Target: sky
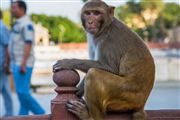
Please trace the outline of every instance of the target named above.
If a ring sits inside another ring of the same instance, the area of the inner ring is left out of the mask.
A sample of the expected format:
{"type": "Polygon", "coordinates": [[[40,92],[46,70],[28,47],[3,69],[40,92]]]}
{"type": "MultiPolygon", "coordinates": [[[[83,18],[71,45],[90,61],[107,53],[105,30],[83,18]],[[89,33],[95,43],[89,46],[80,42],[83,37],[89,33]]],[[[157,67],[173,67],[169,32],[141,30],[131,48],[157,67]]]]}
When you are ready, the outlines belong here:
{"type": "MultiPolygon", "coordinates": [[[[81,22],[80,21],[80,11],[83,5],[83,2],[80,0],[25,0],[27,4],[28,7],[27,14],[31,14],[33,13],[40,14],[53,15],[57,15],[67,17],[77,23],[81,22]]],[[[118,3],[117,0],[104,0],[110,5],[116,6],[124,4],[127,1],[125,0],[118,0],[118,3]]],[[[6,9],[9,8],[10,4],[10,0],[0,0],[1,6],[2,9],[6,9]]]]}
{"type": "MultiPolygon", "coordinates": [[[[82,0],[25,0],[27,4],[28,7],[27,14],[33,14],[31,13],[41,14],[52,15],[57,16],[55,15],[67,17],[77,23],[81,22],[80,21],[80,11],[83,5],[83,4],[82,0]]],[[[104,0],[108,5],[119,6],[124,4],[128,1],[126,0],[104,0]]],[[[10,0],[0,0],[0,8],[5,9],[9,8],[10,6],[10,0]]],[[[167,2],[176,2],[180,1],[180,0],[164,0],[167,2]]]]}

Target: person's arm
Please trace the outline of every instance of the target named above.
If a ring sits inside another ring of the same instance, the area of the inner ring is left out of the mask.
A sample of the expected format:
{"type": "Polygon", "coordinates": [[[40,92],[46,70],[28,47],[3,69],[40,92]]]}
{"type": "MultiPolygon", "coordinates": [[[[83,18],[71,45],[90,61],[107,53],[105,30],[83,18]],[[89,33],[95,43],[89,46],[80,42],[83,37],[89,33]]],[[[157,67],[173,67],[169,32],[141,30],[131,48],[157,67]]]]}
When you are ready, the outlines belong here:
{"type": "Polygon", "coordinates": [[[30,54],[32,44],[29,43],[25,43],[24,49],[23,60],[22,58],[21,68],[20,72],[23,73],[27,72],[26,71],[26,63],[28,58],[30,54]]]}
{"type": "Polygon", "coordinates": [[[0,44],[4,46],[7,46],[9,41],[9,37],[10,35],[9,31],[6,27],[5,25],[1,24],[0,25],[0,38],[1,36],[0,40],[0,44]]]}
{"type": "Polygon", "coordinates": [[[6,74],[10,74],[11,73],[10,70],[10,58],[8,50],[8,47],[6,47],[5,52],[5,70],[6,74]]]}
{"type": "Polygon", "coordinates": [[[6,25],[5,27],[2,23],[1,26],[0,37],[1,35],[0,44],[3,45],[5,48],[5,57],[4,55],[5,58],[4,69],[7,74],[11,73],[10,72],[10,67],[9,69],[10,64],[9,66],[10,62],[10,57],[8,51],[8,45],[10,37],[10,35],[9,31],[6,27],[6,25]]]}
{"type": "Polygon", "coordinates": [[[20,72],[23,73],[27,72],[26,71],[26,66],[28,58],[30,55],[31,49],[34,39],[34,30],[33,25],[29,24],[28,26],[27,24],[23,30],[24,42],[25,42],[24,49],[23,59],[22,60],[20,72]]]}

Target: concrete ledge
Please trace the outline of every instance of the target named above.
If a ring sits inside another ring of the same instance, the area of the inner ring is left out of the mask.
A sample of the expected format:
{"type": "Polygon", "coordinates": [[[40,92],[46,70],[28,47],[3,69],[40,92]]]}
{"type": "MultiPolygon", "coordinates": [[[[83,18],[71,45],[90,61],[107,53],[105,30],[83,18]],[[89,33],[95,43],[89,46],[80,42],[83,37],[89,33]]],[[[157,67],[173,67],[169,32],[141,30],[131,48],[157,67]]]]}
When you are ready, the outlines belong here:
{"type": "MultiPolygon", "coordinates": [[[[148,118],[148,120],[180,120],[180,110],[147,110],[148,118]]],[[[12,117],[0,118],[0,120],[51,120],[51,115],[32,115],[30,116],[22,116],[12,117]]],[[[109,113],[105,118],[105,120],[131,120],[131,113],[109,113]]],[[[66,118],[62,119],[65,120],[66,120],[66,118]]]]}
{"type": "MultiPolygon", "coordinates": [[[[180,110],[147,110],[148,118],[148,120],[180,120],[180,110]]],[[[105,120],[131,120],[132,114],[130,113],[111,113],[106,116],[105,120]]]]}

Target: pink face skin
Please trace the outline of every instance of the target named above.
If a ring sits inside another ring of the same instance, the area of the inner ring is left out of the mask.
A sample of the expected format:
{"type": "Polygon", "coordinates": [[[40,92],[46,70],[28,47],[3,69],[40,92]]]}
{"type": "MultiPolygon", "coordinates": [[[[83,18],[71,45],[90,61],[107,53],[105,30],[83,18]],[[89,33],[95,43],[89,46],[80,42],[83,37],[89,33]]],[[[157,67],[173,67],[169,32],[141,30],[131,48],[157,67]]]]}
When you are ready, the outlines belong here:
{"type": "Polygon", "coordinates": [[[12,14],[15,18],[19,18],[24,15],[24,10],[23,12],[22,8],[19,7],[17,3],[13,3],[12,5],[12,9],[11,10],[12,14]]]}
{"type": "Polygon", "coordinates": [[[85,25],[86,31],[92,34],[94,34],[98,33],[98,32],[100,29],[102,22],[102,13],[98,12],[100,11],[93,10],[91,11],[85,11],[84,13],[85,25]]]}

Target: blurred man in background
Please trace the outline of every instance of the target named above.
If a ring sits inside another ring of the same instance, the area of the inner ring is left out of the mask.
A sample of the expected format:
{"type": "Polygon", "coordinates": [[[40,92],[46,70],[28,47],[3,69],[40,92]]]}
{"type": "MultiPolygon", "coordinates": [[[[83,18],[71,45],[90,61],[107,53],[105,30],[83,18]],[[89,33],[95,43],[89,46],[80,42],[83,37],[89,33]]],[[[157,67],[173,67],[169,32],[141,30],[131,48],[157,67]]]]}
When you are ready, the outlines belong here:
{"type": "Polygon", "coordinates": [[[12,14],[16,19],[16,21],[12,29],[12,30],[10,38],[9,52],[10,50],[12,72],[14,80],[16,91],[19,99],[20,105],[19,115],[28,115],[30,111],[35,114],[44,114],[45,112],[41,106],[39,104],[32,96],[30,90],[30,84],[32,72],[34,64],[35,61],[33,47],[34,49],[34,29],[33,24],[29,17],[26,14],[26,8],[27,10],[26,3],[23,1],[19,0],[12,3],[12,14]]]}

